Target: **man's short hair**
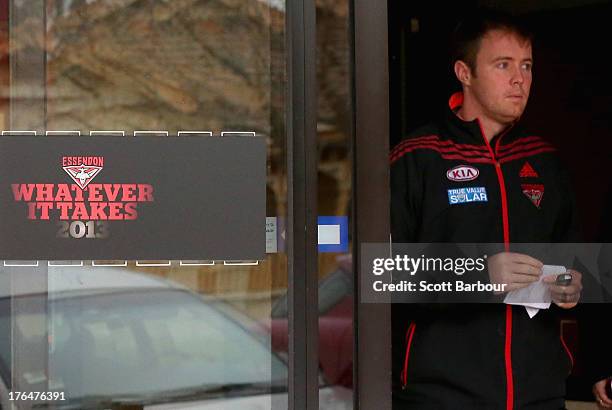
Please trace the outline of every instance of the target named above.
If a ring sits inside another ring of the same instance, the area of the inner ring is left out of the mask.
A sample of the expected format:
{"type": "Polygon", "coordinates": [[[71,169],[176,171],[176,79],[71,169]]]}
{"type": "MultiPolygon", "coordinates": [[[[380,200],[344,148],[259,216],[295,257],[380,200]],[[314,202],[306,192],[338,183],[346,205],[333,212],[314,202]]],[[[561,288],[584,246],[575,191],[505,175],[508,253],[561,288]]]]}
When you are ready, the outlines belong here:
{"type": "Polygon", "coordinates": [[[460,60],[466,63],[475,76],[476,66],[476,59],[480,46],[482,38],[490,31],[497,30],[513,34],[526,42],[532,43],[533,36],[526,26],[519,22],[517,18],[509,14],[504,13],[488,9],[480,9],[468,14],[470,15],[458,23],[453,33],[451,41],[451,65],[460,60]]]}

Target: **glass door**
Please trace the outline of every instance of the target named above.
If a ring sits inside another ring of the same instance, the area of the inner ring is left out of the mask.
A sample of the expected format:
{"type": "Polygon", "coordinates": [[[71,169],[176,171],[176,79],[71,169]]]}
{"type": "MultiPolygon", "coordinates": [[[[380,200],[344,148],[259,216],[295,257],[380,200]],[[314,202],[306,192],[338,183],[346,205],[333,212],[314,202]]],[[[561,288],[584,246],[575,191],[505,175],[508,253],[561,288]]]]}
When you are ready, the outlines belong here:
{"type": "Polygon", "coordinates": [[[160,403],[177,408],[193,403],[211,409],[219,406],[288,408],[289,367],[287,321],[275,313],[288,288],[288,189],[286,115],[287,71],[285,2],[276,0],[232,2],[218,1],[128,1],[37,0],[1,2],[2,38],[2,97],[0,123],[5,134],[47,137],[62,134],[84,139],[101,134],[121,138],[222,138],[232,132],[264,138],[266,147],[265,202],[265,257],[257,260],[162,259],[130,260],[111,258],[98,260],[3,261],[0,277],[0,408],[103,408],[124,405],[147,407],[160,403]]]}

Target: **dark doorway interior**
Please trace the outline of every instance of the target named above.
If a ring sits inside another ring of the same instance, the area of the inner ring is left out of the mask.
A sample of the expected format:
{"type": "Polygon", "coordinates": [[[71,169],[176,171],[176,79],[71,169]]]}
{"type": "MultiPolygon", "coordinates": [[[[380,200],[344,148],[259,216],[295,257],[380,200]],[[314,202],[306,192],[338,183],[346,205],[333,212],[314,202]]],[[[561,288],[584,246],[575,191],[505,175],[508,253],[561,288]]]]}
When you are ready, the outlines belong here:
{"type": "MultiPolygon", "coordinates": [[[[459,18],[480,4],[523,16],[535,35],[534,54],[534,77],[530,99],[523,121],[528,128],[546,138],[556,146],[572,177],[583,229],[585,242],[598,242],[604,233],[600,227],[606,210],[606,198],[612,191],[610,166],[612,162],[612,84],[610,78],[610,58],[607,33],[612,17],[612,1],[550,1],[544,2],[514,1],[408,2],[400,0],[389,0],[390,134],[391,148],[409,131],[433,118],[448,100],[451,93],[459,89],[448,60],[447,44],[449,36],[459,18]]],[[[569,315],[568,340],[572,339],[577,361],[568,385],[569,399],[591,400],[590,388],[584,379],[581,359],[587,350],[576,335],[576,312],[572,311],[569,315]]]]}

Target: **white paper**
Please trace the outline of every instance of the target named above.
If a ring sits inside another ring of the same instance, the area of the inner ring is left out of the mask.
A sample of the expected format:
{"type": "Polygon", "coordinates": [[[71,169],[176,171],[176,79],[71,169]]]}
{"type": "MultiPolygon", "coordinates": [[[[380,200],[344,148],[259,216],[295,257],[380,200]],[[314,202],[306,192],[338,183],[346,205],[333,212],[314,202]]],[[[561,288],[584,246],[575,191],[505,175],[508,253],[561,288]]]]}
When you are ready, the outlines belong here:
{"type": "Polygon", "coordinates": [[[340,235],[340,225],[335,224],[333,225],[318,225],[318,245],[339,245],[341,240],[340,235]]]}
{"type": "Polygon", "coordinates": [[[540,309],[548,309],[552,301],[552,297],[547,285],[541,280],[545,277],[551,275],[556,275],[567,272],[567,270],[564,266],[548,265],[543,265],[542,272],[539,281],[535,282],[524,288],[512,291],[507,294],[504,300],[504,303],[514,305],[521,305],[525,307],[530,318],[532,318],[538,313],[540,309]]]}
{"type": "Polygon", "coordinates": [[[278,253],[277,231],[278,227],[277,226],[277,217],[266,217],[266,253],[278,253]]]}

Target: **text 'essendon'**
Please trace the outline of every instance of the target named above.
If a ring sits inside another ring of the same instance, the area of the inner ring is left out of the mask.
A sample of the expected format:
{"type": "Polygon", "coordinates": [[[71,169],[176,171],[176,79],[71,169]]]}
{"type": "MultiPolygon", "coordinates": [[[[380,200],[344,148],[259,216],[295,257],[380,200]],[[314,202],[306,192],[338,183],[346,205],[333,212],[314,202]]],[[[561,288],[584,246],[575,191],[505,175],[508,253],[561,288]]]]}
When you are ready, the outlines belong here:
{"type": "Polygon", "coordinates": [[[60,220],[133,220],[138,218],[137,207],[138,202],[153,202],[153,187],[149,184],[89,184],[84,190],[75,184],[28,184],[11,184],[14,200],[18,202],[26,202],[28,219],[50,220],[51,216],[57,214],[60,220]]]}
{"type": "Polygon", "coordinates": [[[63,156],[62,159],[62,167],[73,166],[82,166],[80,165],[89,166],[93,166],[104,167],[104,156],[63,156]]]}

